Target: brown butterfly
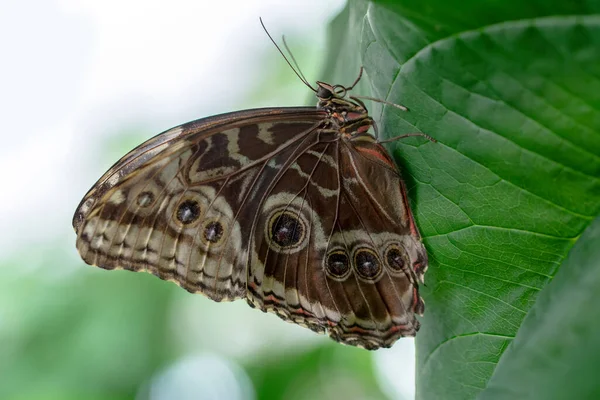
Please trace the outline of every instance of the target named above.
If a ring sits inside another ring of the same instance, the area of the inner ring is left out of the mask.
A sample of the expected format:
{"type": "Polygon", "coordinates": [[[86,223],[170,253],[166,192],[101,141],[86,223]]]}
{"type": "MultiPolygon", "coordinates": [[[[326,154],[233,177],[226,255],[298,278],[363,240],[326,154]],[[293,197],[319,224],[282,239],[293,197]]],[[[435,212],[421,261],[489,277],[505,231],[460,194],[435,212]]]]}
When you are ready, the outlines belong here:
{"type": "Polygon", "coordinates": [[[73,225],[77,235],[77,249],[86,263],[104,268],[149,272],[165,280],[173,281],[190,292],[203,294],[218,302],[245,298],[250,305],[320,333],[325,333],[338,342],[370,349],[389,347],[401,336],[414,336],[420,327],[415,315],[424,313],[424,304],[417,290],[427,268],[427,255],[409,207],[406,191],[398,169],[384,147],[367,131],[375,125],[362,101],[348,94],[362,75],[349,87],[316,82],[317,107],[264,108],[240,111],[192,121],[162,133],[138,146],[118,161],[87,193],[74,214],[73,225]]]}

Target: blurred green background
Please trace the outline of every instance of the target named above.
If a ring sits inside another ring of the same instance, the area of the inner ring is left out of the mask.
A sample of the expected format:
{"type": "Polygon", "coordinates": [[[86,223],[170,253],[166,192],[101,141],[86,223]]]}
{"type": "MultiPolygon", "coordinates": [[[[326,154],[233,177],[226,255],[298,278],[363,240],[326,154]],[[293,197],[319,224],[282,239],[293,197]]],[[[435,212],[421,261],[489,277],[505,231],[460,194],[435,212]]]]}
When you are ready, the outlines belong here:
{"type": "Polygon", "coordinates": [[[284,33],[309,81],[320,79],[328,22],[344,5],[341,0],[324,5],[317,1],[281,4],[266,1],[224,2],[212,5],[184,0],[167,3],[141,1],[99,2],[34,0],[27,2],[5,2],[0,7],[0,41],[6,62],[1,66],[3,126],[0,168],[5,188],[1,197],[2,252],[0,258],[0,399],[312,399],[323,398],[374,399],[414,396],[414,344],[410,339],[390,350],[373,353],[336,344],[331,340],[248,307],[244,302],[218,304],[145,274],[100,270],[86,265],[77,257],[71,215],[87,190],[114,161],[143,140],[180,123],[217,113],[252,107],[313,104],[309,91],[298,81],[261,30],[257,17],[261,16],[276,39],[284,33]]]}

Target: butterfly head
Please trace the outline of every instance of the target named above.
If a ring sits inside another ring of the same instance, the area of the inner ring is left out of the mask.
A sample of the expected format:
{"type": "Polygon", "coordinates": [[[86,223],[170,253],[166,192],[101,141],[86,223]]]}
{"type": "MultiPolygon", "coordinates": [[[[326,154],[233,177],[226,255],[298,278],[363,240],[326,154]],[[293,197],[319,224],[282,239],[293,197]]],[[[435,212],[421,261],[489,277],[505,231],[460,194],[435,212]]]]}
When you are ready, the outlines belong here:
{"type": "Polygon", "coordinates": [[[319,100],[323,101],[332,99],[334,96],[335,91],[333,86],[323,82],[317,81],[317,88],[316,95],[319,100]]]}
{"type": "Polygon", "coordinates": [[[346,96],[348,89],[341,85],[331,85],[325,82],[317,81],[317,86],[316,95],[319,100],[324,101],[330,100],[335,98],[338,99],[342,99],[346,96]]]}
{"type": "Polygon", "coordinates": [[[360,100],[353,96],[346,98],[347,92],[353,88],[340,85],[332,85],[318,81],[317,86],[316,95],[319,101],[317,107],[328,112],[332,121],[336,124],[342,135],[351,138],[358,134],[366,133],[373,123],[364,104],[360,100]]]}
{"type": "Polygon", "coordinates": [[[325,82],[317,81],[317,85],[316,96],[319,100],[318,105],[319,108],[328,109],[335,111],[345,110],[358,112],[366,115],[368,111],[363,103],[354,96],[350,96],[348,100],[346,97],[347,93],[353,88],[340,85],[331,85],[325,82]]]}

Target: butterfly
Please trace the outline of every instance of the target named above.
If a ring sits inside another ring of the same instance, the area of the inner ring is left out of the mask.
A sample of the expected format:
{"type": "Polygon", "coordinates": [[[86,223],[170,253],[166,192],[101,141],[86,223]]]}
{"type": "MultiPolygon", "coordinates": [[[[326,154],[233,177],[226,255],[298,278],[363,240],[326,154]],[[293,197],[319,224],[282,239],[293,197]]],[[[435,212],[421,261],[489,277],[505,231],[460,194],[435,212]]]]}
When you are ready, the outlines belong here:
{"type": "Polygon", "coordinates": [[[216,301],[246,299],[249,305],[330,337],[336,341],[372,350],[390,346],[402,336],[414,336],[420,327],[416,316],[424,312],[424,303],[418,292],[427,268],[427,255],[409,206],[404,182],[390,155],[369,131],[376,127],[363,102],[356,96],[347,95],[361,78],[362,70],[354,84],[347,87],[319,82],[314,89],[301,77],[317,96],[317,107],[281,107],[244,110],[200,119],[169,129],[133,149],[108,170],[83,198],[73,217],[77,248],[84,262],[103,268],[148,272],[177,284],[192,293],[201,293],[216,301]]]}

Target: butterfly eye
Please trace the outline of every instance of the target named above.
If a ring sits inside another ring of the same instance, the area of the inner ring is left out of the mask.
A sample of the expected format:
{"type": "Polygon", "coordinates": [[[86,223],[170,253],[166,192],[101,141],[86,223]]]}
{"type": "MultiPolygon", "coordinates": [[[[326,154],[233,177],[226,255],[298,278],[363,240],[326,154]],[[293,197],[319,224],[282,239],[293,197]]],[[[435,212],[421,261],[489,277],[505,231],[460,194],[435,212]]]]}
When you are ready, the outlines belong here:
{"type": "Polygon", "coordinates": [[[303,240],[305,236],[305,224],[298,216],[290,212],[282,211],[274,214],[271,218],[269,224],[269,237],[271,242],[281,249],[289,249],[298,246],[303,240]]]}
{"type": "Polygon", "coordinates": [[[327,274],[332,278],[336,280],[343,280],[349,275],[350,271],[350,265],[348,257],[343,250],[333,250],[327,256],[325,265],[327,274]]]}
{"type": "Polygon", "coordinates": [[[326,100],[330,99],[333,97],[333,93],[328,89],[324,87],[319,85],[317,91],[316,95],[319,99],[326,100]]]}
{"type": "Polygon", "coordinates": [[[209,221],[204,225],[202,233],[203,238],[206,243],[218,244],[222,239],[224,235],[225,230],[221,222],[217,221],[209,221]]]}
{"type": "Polygon", "coordinates": [[[154,203],[155,197],[153,193],[149,191],[147,191],[140,193],[137,197],[137,202],[138,206],[143,208],[151,206],[154,203]]]}
{"type": "Polygon", "coordinates": [[[380,262],[375,252],[370,249],[366,248],[360,248],[354,252],[354,263],[358,276],[366,280],[370,281],[374,281],[381,276],[383,270],[380,262]]]}
{"type": "Polygon", "coordinates": [[[194,200],[185,200],[178,205],[176,212],[176,219],[181,223],[185,225],[191,224],[199,218],[200,214],[200,206],[198,202],[194,200]]]}

